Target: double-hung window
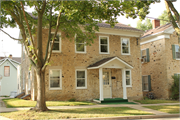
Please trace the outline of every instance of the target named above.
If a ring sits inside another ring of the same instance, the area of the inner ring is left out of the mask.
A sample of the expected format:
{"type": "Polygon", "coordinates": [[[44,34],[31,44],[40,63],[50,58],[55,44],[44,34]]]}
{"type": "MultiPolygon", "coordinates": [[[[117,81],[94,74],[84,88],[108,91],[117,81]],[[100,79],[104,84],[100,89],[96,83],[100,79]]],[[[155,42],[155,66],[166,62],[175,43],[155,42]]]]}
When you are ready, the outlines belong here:
{"type": "Polygon", "coordinates": [[[75,75],[76,73],[76,89],[86,89],[87,87],[87,71],[84,69],[77,69],[75,75]]]}
{"type": "Polygon", "coordinates": [[[130,55],[130,42],[129,38],[121,38],[121,54],[124,55],[130,55]]]}
{"type": "Polygon", "coordinates": [[[141,62],[143,63],[150,62],[149,52],[149,48],[141,50],[141,62]]]}
{"type": "Polygon", "coordinates": [[[62,74],[62,73],[60,69],[50,69],[49,72],[49,89],[51,90],[62,89],[62,76],[61,78],[62,74]]]}
{"type": "Polygon", "coordinates": [[[125,70],[126,78],[126,87],[132,87],[131,72],[131,70],[125,70]]]}
{"type": "Polygon", "coordinates": [[[145,91],[151,91],[151,79],[150,75],[145,75],[147,76],[142,76],[142,90],[145,91]]]}
{"type": "MultiPolygon", "coordinates": [[[[61,52],[61,36],[60,38],[61,34],[62,33],[57,33],[54,41],[52,52],[61,52]]],[[[52,44],[52,40],[54,36],[54,33],[51,33],[51,35],[50,46],[52,44]]]]}
{"type": "Polygon", "coordinates": [[[4,66],[4,75],[5,77],[9,77],[10,75],[10,66],[4,66]]]}
{"type": "Polygon", "coordinates": [[[178,60],[176,59],[180,60],[180,46],[178,45],[172,45],[172,49],[173,59],[175,59],[178,60]]]}
{"type": "Polygon", "coordinates": [[[109,37],[103,36],[99,36],[99,48],[100,54],[109,54],[109,37]]]}
{"type": "Polygon", "coordinates": [[[75,40],[76,38],[75,43],[76,41],[75,45],[75,49],[76,53],[86,53],[86,47],[84,39],[81,38],[75,35],[75,40]]]}

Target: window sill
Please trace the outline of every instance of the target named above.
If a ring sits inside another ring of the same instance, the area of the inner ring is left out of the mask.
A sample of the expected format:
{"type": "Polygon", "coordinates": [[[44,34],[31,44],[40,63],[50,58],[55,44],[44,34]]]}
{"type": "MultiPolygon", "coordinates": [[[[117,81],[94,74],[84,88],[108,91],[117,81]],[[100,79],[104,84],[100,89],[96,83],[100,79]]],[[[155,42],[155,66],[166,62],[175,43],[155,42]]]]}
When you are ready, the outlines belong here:
{"type": "Polygon", "coordinates": [[[132,55],[130,54],[125,54],[121,53],[121,55],[132,55]]]}
{"type": "Polygon", "coordinates": [[[108,53],[104,53],[100,52],[99,54],[110,54],[108,53]]]}
{"type": "Polygon", "coordinates": [[[77,52],[77,51],[74,53],[82,54],[86,54],[86,52],[77,52]]]}
{"type": "Polygon", "coordinates": [[[176,60],[180,60],[180,59],[176,59],[176,60]]]}
{"type": "Polygon", "coordinates": [[[87,87],[76,87],[76,89],[87,89],[87,87]]]}
{"type": "Polygon", "coordinates": [[[132,85],[126,85],[126,87],[132,87],[132,85]]]}
{"type": "Polygon", "coordinates": [[[143,92],[149,92],[149,90],[143,90],[143,92]]]}
{"type": "Polygon", "coordinates": [[[49,88],[49,90],[62,90],[62,88],[49,88]]]}
{"type": "Polygon", "coordinates": [[[61,53],[61,51],[52,51],[52,53],[61,53]]]}

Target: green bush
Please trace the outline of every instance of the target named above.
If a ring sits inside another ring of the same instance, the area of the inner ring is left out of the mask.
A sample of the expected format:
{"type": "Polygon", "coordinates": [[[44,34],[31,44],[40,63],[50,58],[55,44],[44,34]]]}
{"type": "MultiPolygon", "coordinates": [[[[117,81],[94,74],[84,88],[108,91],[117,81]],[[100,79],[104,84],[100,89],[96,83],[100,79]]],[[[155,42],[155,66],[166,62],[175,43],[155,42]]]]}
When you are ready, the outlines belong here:
{"type": "Polygon", "coordinates": [[[68,100],[69,102],[73,102],[77,100],[74,98],[68,100]]]}
{"type": "Polygon", "coordinates": [[[180,76],[172,76],[172,77],[174,80],[174,82],[171,87],[172,97],[172,99],[176,99],[175,100],[179,99],[179,84],[180,76]]]}

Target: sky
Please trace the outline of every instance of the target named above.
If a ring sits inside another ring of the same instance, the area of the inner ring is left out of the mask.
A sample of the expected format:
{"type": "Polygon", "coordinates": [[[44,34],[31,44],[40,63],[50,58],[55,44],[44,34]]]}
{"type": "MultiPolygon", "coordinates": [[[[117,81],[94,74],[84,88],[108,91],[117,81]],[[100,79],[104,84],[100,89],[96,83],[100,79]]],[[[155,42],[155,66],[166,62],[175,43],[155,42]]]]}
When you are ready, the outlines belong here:
{"type": "MultiPolygon", "coordinates": [[[[0,31],[0,56],[4,56],[8,57],[11,53],[13,57],[21,57],[21,44],[14,40],[9,37],[5,34],[0,31]]],[[[149,17],[156,18],[162,14],[165,9],[166,11],[164,0],[160,0],[163,2],[152,4],[150,7],[150,12],[147,16],[149,17]]],[[[129,23],[132,27],[136,27],[137,21],[139,20],[138,18],[134,19],[128,18],[127,20],[124,16],[120,16],[119,18],[118,16],[118,22],[120,22],[120,23],[128,25],[129,23]]],[[[11,29],[13,28],[4,28],[6,29],[2,29],[11,35],[12,37],[17,38],[19,37],[19,29],[17,28],[11,29]]],[[[177,0],[174,5],[178,12],[180,13],[180,0],[177,0]]]]}

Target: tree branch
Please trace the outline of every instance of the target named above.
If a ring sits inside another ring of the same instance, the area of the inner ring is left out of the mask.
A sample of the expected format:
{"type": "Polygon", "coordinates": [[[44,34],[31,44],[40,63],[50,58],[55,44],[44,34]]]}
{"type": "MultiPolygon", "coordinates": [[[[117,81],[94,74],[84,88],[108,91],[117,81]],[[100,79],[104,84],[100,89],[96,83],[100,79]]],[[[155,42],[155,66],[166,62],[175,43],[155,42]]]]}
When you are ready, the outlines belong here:
{"type": "Polygon", "coordinates": [[[171,11],[170,11],[168,2],[165,0],[166,9],[168,14],[168,16],[170,19],[173,26],[173,27],[178,35],[180,35],[180,29],[177,25],[175,20],[172,15],[171,11]]]}
{"type": "Polygon", "coordinates": [[[32,44],[32,45],[34,52],[36,58],[37,56],[37,52],[36,54],[35,46],[33,40],[33,39],[29,25],[25,14],[24,7],[22,2],[20,2],[20,3],[22,7],[23,13],[25,20],[25,21],[27,25],[28,31],[30,36],[30,40],[32,44]]]}
{"type": "Polygon", "coordinates": [[[55,38],[57,34],[58,29],[60,25],[59,20],[60,22],[61,15],[61,11],[60,9],[59,14],[57,19],[57,23],[55,33],[53,37],[51,46],[50,47],[50,51],[48,52],[47,59],[44,63],[42,70],[43,71],[45,71],[45,69],[49,62],[51,57],[53,45],[55,40],[55,38]]]}
{"type": "Polygon", "coordinates": [[[52,6],[50,9],[50,14],[49,27],[49,32],[48,41],[46,49],[46,54],[44,60],[44,64],[47,59],[47,57],[49,49],[49,45],[51,38],[51,28],[52,24],[51,26],[52,22],[52,6]]]}
{"type": "Polygon", "coordinates": [[[17,39],[11,36],[0,28],[0,30],[10,37],[11,38],[15,40],[22,41],[24,39],[17,39]]]}

